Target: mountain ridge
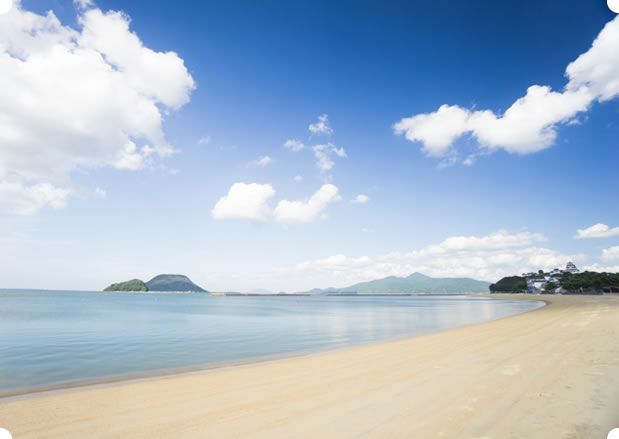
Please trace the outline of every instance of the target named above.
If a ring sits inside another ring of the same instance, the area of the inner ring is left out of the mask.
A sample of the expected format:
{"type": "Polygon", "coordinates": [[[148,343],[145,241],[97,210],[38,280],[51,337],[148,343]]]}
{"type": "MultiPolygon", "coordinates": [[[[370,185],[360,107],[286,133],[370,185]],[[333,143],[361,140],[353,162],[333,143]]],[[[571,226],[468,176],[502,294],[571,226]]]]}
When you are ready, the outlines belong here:
{"type": "Polygon", "coordinates": [[[315,288],[306,292],[310,294],[335,294],[339,293],[360,294],[450,294],[477,293],[487,293],[489,290],[490,282],[480,281],[475,279],[463,277],[456,277],[434,278],[418,272],[413,273],[404,277],[393,276],[357,283],[347,287],[339,288],[332,287],[323,289],[315,288]]]}

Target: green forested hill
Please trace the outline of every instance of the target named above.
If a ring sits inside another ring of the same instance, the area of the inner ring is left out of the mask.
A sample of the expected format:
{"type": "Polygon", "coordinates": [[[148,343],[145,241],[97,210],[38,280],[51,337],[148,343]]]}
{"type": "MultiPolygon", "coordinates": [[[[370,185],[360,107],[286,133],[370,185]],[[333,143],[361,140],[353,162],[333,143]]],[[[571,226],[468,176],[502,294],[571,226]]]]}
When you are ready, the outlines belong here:
{"type": "Polygon", "coordinates": [[[342,293],[371,294],[408,294],[415,293],[438,294],[481,293],[488,293],[489,282],[476,280],[468,278],[435,278],[418,273],[414,273],[406,277],[400,277],[392,276],[381,279],[355,284],[344,288],[331,288],[323,290],[312,290],[311,294],[342,293]]]}
{"type": "Polygon", "coordinates": [[[175,274],[162,274],[155,277],[146,283],[149,291],[182,291],[205,292],[205,290],[192,282],[187,276],[175,274]]]}
{"type": "Polygon", "coordinates": [[[525,291],[527,287],[525,278],[520,276],[509,276],[501,279],[497,282],[489,287],[491,292],[512,292],[517,293],[525,291]]]}
{"type": "Polygon", "coordinates": [[[133,279],[125,282],[115,283],[110,285],[103,291],[148,291],[148,288],[144,282],[138,279],[133,279]]]}

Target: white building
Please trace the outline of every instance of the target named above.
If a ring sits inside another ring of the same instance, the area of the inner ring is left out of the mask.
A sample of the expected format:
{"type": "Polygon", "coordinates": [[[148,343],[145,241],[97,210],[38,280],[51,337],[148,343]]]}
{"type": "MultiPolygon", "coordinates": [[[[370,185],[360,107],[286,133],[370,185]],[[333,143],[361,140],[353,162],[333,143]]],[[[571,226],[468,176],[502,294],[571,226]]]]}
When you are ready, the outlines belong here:
{"type": "Polygon", "coordinates": [[[543,292],[546,286],[547,282],[547,280],[543,278],[527,278],[526,282],[527,286],[527,292],[531,294],[539,294],[543,292]]]}
{"type": "Polygon", "coordinates": [[[572,261],[568,262],[564,271],[574,274],[576,274],[580,273],[580,271],[572,261]]]}

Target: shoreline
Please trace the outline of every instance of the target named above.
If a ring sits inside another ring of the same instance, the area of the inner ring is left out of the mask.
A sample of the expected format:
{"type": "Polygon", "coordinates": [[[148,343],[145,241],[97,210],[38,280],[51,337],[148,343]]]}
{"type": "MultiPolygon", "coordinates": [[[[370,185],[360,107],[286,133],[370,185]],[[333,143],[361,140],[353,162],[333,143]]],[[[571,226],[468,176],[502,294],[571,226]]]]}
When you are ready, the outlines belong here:
{"type": "Polygon", "coordinates": [[[418,335],[407,335],[390,339],[363,343],[340,347],[285,353],[210,364],[202,364],[178,368],[162,369],[126,375],[113,376],[105,378],[63,383],[47,386],[19,389],[14,392],[0,392],[0,404],[49,396],[61,395],[65,393],[137,383],[148,382],[166,378],[190,376],[205,374],[220,370],[230,370],[298,358],[303,358],[367,347],[379,344],[398,342],[450,331],[509,318],[522,314],[536,311],[550,304],[542,298],[502,294],[491,294],[469,293],[469,294],[456,295],[460,297],[505,300],[527,300],[537,302],[543,302],[542,306],[510,315],[456,327],[418,335]]]}
{"type": "Polygon", "coordinates": [[[127,438],[154,437],[313,437],[321,435],[383,437],[562,437],[577,438],[604,437],[610,428],[619,426],[619,297],[602,296],[557,296],[539,297],[503,295],[494,298],[547,301],[548,305],[503,318],[419,336],[257,363],[57,391],[24,399],[0,400],[0,424],[18,437],[104,437],[127,438]]]}

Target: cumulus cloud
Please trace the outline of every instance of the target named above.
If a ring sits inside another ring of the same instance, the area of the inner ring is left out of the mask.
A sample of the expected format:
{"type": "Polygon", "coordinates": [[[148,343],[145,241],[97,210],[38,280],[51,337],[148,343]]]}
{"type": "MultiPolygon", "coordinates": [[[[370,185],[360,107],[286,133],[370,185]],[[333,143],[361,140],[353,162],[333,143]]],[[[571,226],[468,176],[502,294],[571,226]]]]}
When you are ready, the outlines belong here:
{"type": "Polygon", "coordinates": [[[17,215],[31,215],[35,213],[44,206],[48,206],[54,208],[61,208],[65,206],[69,195],[69,191],[65,189],[57,187],[47,183],[41,183],[27,186],[20,183],[0,181],[0,210],[17,215]]]}
{"type": "Polygon", "coordinates": [[[339,148],[331,143],[315,145],[313,145],[312,150],[316,159],[316,163],[321,172],[326,172],[331,170],[335,166],[334,157],[338,157],[342,158],[346,157],[346,153],[344,148],[339,148]]]}
{"type": "Polygon", "coordinates": [[[364,204],[368,202],[369,202],[369,198],[367,195],[363,194],[358,194],[358,195],[354,197],[351,201],[352,203],[359,204],[364,204]]]}
{"type": "Polygon", "coordinates": [[[615,246],[605,249],[603,249],[601,254],[600,259],[604,261],[619,261],[619,246],[615,246]]]}
{"type": "Polygon", "coordinates": [[[217,220],[228,220],[232,219],[243,220],[248,220],[256,222],[264,222],[272,220],[282,224],[297,224],[313,222],[323,214],[329,204],[339,200],[338,188],[331,184],[325,184],[310,197],[306,199],[297,201],[281,200],[273,210],[269,204],[270,199],[275,195],[275,191],[270,184],[244,183],[234,183],[227,194],[219,199],[212,210],[212,217],[217,220]]]}
{"type": "Polygon", "coordinates": [[[619,16],[604,27],[588,51],[581,55],[566,67],[567,84],[562,91],[554,91],[548,86],[533,85],[528,88],[526,95],[518,99],[501,115],[489,110],[475,111],[455,105],[443,105],[435,112],[419,114],[402,119],[393,125],[395,134],[403,134],[410,142],[420,142],[425,153],[431,156],[442,157],[454,153],[454,141],[467,134],[475,139],[481,151],[490,152],[500,149],[517,154],[530,154],[553,146],[557,136],[557,130],[561,125],[572,123],[579,114],[587,111],[595,101],[602,102],[619,97],[619,16]]]}
{"type": "Polygon", "coordinates": [[[275,194],[273,187],[269,184],[245,183],[239,182],[232,185],[227,194],[218,200],[211,212],[214,219],[219,220],[248,220],[256,222],[265,222],[271,218],[272,212],[268,202],[275,194]]]}
{"type": "Polygon", "coordinates": [[[608,238],[609,237],[619,236],[619,227],[612,227],[612,228],[605,224],[598,223],[587,228],[583,229],[578,229],[575,238],[578,239],[608,238]]]}
{"type": "Polygon", "coordinates": [[[615,17],[611,22],[607,23],[593,43],[591,48],[567,66],[566,74],[569,79],[567,90],[577,90],[583,87],[589,89],[592,95],[602,102],[615,98],[619,95],[619,17],[615,17]]]}
{"type": "Polygon", "coordinates": [[[288,139],[284,144],[284,148],[285,148],[291,151],[296,152],[303,150],[305,146],[301,141],[294,139],[288,139]]]}
{"type": "Polygon", "coordinates": [[[448,151],[455,139],[459,137],[467,130],[468,120],[470,116],[468,111],[457,106],[442,105],[436,112],[425,114],[421,114],[407,118],[402,119],[394,125],[394,131],[398,134],[404,134],[407,139],[412,142],[417,141],[422,142],[424,151],[429,155],[434,156],[443,156],[448,151]]]}
{"type": "Polygon", "coordinates": [[[333,129],[329,125],[329,120],[327,114],[323,114],[318,117],[318,121],[309,125],[308,129],[312,135],[325,135],[329,136],[333,133],[333,129]]]}
{"type": "Polygon", "coordinates": [[[498,116],[489,110],[471,112],[469,120],[469,127],[481,146],[490,150],[503,149],[511,153],[524,154],[536,152],[550,147],[556,139],[557,124],[570,121],[574,116],[581,112],[586,111],[591,101],[591,94],[585,87],[574,91],[554,92],[549,87],[535,85],[528,88],[526,95],[518,100],[502,115],[498,116]]]}
{"type": "Polygon", "coordinates": [[[142,169],[151,158],[168,156],[176,150],[166,142],[162,126],[164,115],[188,102],[195,85],[181,58],[175,52],[157,52],[145,46],[137,35],[131,31],[129,17],[119,12],[102,12],[87,1],[80,1],[78,28],[63,25],[52,12],[42,15],[26,11],[17,1],[10,12],[0,17],[0,145],[0,180],[4,188],[3,212],[32,215],[45,206],[62,207],[71,191],[71,175],[74,171],[107,166],[131,170],[142,169]],[[8,202],[6,198],[9,193],[15,198],[8,202]]]}
{"type": "Polygon", "coordinates": [[[284,224],[307,223],[312,222],[318,218],[324,211],[329,204],[339,200],[338,188],[332,184],[325,184],[308,199],[299,201],[293,201],[283,200],[279,202],[274,211],[275,220],[284,224]]]}
{"type": "Polygon", "coordinates": [[[600,264],[594,263],[596,264],[587,265],[581,268],[585,271],[605,272],[612,273],[619,273],[619,265],[606,265],[600,264]]]}
{"type": "Polygon", "coordinates": [[[391,276],[407,276],[414,272],[418,272],[437,277],[470,277],[494,282],[504,276],[542,269],[546,270],[563,266],[570,260],[578,261],[583,259],[581,255],[566,255],[537,245],[546,239],[543,235],[529,232],[513,233],[501,231],[485,236],[456,236],[448,238],[439,243],[408,252],[393,252],[375,257],[365,256],[352,257],[340,254],[321,259],[306,261],[289,268],[277,270],[275,275],[295,280],[300,283],[307,279],[312,279],[312,285],[334,286],[343,287],[353,283],[391,276]]]}
{"type": "Polygon", "coordinates": [[[265,167],[272,163],[272,158],[269,156],[262,156],[257,159],[249,163],[250,166],[263,167],[265,167]]]}
{"type": "Polygon", "coordinates": [[[81,9],[85,9],[89,8],[94,7],[94,1],[92,0],[74,0],[74,4],[79,8],[81,9]]]}

